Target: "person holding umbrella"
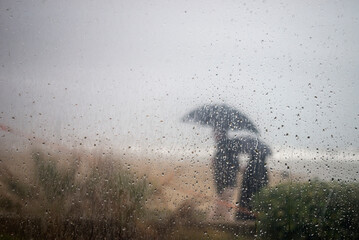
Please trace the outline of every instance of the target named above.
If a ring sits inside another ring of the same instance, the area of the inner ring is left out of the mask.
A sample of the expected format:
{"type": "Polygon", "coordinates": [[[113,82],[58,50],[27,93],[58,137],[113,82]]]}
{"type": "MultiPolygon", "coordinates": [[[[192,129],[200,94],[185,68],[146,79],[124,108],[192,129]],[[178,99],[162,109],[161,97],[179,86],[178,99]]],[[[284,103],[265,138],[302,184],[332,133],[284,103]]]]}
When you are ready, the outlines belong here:
{"type": "Polygon", "coordinates": [[[218,198],[215,208],[212,214],[212,218],[222,218],[227,221],[231,221],[232,217],[229,208],[223,203],[228,202],[233,198],[234,191],[237,181],[237,176],[239,168],[238,155],[240,151],[240,145],[237,139],[229,139],[227,135],[228,130],[245,130],[257,133],[259,133],[255,126],[249,118],[239,111],[224,104],[220,105],[206,105],[196,109],[187,114],[182,120],[186,122],[189,121],[195,122],[213,127],[217,151],[214,160],[213,158],[214,181],[218,198]]]}

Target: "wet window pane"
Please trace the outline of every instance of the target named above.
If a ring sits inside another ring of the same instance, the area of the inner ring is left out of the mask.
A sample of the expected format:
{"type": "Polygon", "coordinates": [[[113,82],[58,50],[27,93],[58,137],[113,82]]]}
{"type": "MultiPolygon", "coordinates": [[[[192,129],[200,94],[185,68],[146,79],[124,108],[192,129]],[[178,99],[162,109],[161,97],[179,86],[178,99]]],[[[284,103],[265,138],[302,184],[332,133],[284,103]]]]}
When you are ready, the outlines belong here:
{"type": "Polygon", "coordinates": [[[188,1],[107,1],[95,2],[17,1],[3,0],[0,6],[0,239],[291,239],[358,239],[359,217],[359,170],[358,111],[359,19],[357,15],[359,4],[355,1],[334,2],[290,1],[188,1]]]}

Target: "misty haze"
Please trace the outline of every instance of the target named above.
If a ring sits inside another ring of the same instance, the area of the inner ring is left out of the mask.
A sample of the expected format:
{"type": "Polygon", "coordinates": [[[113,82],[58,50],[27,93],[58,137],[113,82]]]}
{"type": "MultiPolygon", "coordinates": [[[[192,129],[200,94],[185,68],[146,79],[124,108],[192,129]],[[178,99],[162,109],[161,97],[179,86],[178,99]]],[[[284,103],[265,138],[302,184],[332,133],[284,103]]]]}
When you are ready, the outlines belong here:
{"type": "Polygon", "coordinates": [[[3,0],[0,5],[0,230],[0,239],[139,239],[251,239],[255,237],[267,239],[302,239],[313,235],[315,239],[358,238],[355,228],[359,223],[358,188],[359,166],[359,103],[357,95],[359,91],[359,3],[355,1],[186,1],[105,1],[101,2],[15,1],[3,0]],[[274,199],[269,205],[276,209],[278,195],[297,208],[300,214],[288,211],[280,218],[268,209],[266,199],[274,199]],[[283,219],[283,231],[270,232],[276,219],[283,219]],[[348,216],[343,224],[341,215],[333,209],[342,207],[348,216]],[[318,209],[319,213],[304,215],[304,209],[318,209]],[[335,225],[346,226],[341,230],[333,231],[335,225]],[[305,199],[316,196],[322,201],[305,199]],[[219,179],[233,182],[219,184],[219,179]],[[285,222],[292,217],[296,224],[285,222]],[[321,203],[311,208],[308,203],[321,203]],[[249,194],[244,204],[243,194],[249,194]],[[233,170],[232,180],[227,176],[233,170]],[[27,224],[18,224],[27,219],[27,224]]]}

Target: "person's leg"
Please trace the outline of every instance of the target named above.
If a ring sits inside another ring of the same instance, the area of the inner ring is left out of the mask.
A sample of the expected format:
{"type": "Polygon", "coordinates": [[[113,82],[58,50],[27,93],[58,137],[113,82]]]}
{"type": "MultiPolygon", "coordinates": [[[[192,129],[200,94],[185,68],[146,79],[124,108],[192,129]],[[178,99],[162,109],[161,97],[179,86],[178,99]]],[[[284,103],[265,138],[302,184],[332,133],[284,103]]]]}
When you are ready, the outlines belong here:
{"type": "Polygon", "coordinates": [[[238,199],[239,199],[239,208],[236,213],[236,216],[235,216],[237,220],[249,219],[250,217],[248,213],[249,212],[243,212],[242,210],[244,209],[251,210],[250,203],[251,198],[253,193],[255,169],[255,161],[257,160],[252,157],[251,156],[248,163],[244,173],[243,176],[242,184],[238,199]]]}
{"type": "Polygon", "coordinates": [[[212,221],[232,221],[234,220],[233,213],[233,204],[232,202],[234,194],[235,188],[231,187],[229,187],[224,189],[221,193],[217,194],[216,198],[214,199],[213,208],[211,212],[210,211],[209,219],[212,221]]]}
{"type": "Polygon", "coordinates": [[[256,192],[260,191],[259,190],[267,185],[268,185],[268,174],[266,166],[266,156],[261,156],[258,161],[256,169],[257,175],[257,185],[256,192]]]}
{"type": "Polygon", "coordinates": [[[227,168],[222,168],[220,172],[215,170],[215,182],[217,193],[217,195],[214,201],[214,205],[213,210],[210,214],[210,220],[227,221],[231,221],[234,219],[233,214],[233,200],[236,182],[237,171],[232,171],[232,166],[227,168]]]}
{"type": "Polygon", "coordinates": [[[233,187],[227,187],[219,197],[219,204],[218,202],[219,208],[219,213],[221,217],[222,217],[224,221],[232,221],[234,220],[233,211],[233,200],[235,188],[233,187]]]}
{"type": "MultiPolygon", "coordinates": [[[[239,206],[250,210],[252,209],[250,203],[254,195],[264,187],[268,184],[268,178],[265,160],[265,156],[256,155],[251,158],[249,163],[244,174],[242,186],[240,195],[239,206]]],[[[238,211],[236,215],[236,219],[248,219],[248,214],[238,211]]]]}
{"type": "Polygon", "coordinates": [[[239,203],[240,207],[248,208],[250,199],[253,189],[254,182],[255,168],[254,169],[255,163],[255,159],[251,158],[249,161],[243,176],[241,192],[240,200],[239,203]]]}
{"type": "Polygon", "coordinates": [[[211,221],[218,221],[220,218],[220,211],[221,213],[220,205],[221,197],[224,191],[225,185],[223,177],[223,169],[220,164],[219,165],[216,161],[213,166],[214,166],[214,182],[216,193],[216,195],[211,205],[212,205],[211,210],[210,208],[209,219],[211,221]]]}

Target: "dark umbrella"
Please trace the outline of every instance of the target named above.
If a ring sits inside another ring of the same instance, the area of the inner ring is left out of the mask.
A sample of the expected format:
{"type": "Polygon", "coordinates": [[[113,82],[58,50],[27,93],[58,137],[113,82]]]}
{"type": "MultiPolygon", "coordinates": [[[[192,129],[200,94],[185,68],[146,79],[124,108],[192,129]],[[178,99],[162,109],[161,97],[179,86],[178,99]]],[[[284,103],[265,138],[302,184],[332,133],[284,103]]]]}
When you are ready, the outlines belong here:
{"type": "Polygon", "coordinates": [[[195,122],[203,125],[207,125],[212,127],[215,129],[219,129],[224,131],[231,130],[248,130],[255,133],[259,133],[254,123],[244,114],[236,109],[235,109],[224,104],[219,105],[215,104],[213,105],[205,105],[198,108],[190,112],[181,119],[185,122],[195,122]]]}

